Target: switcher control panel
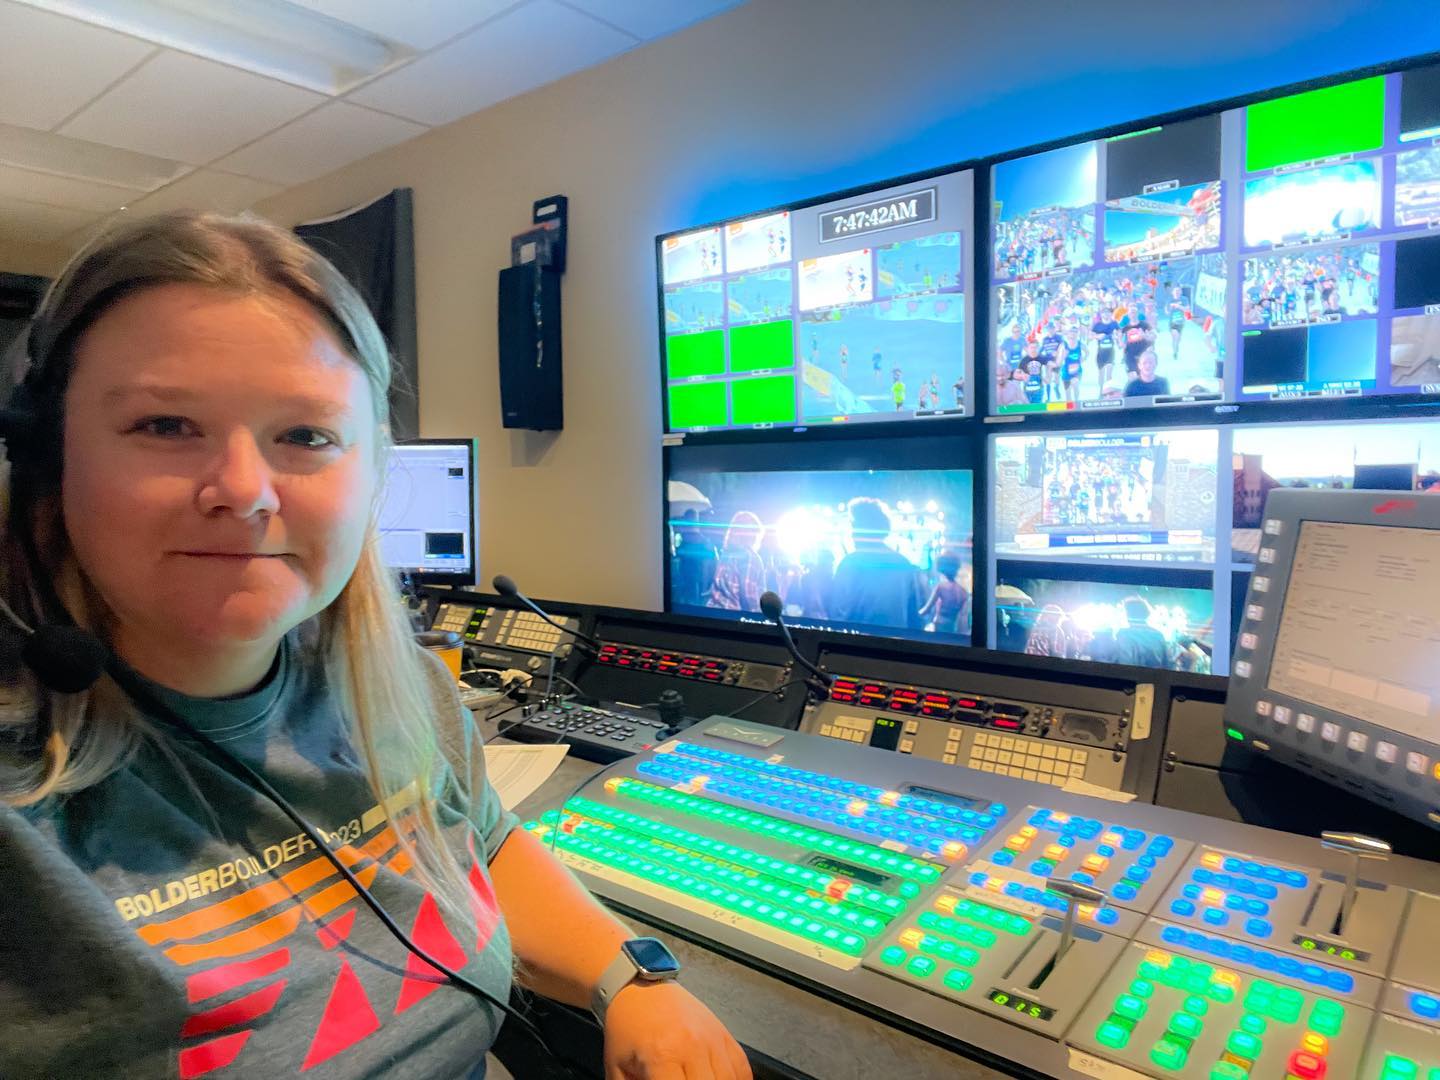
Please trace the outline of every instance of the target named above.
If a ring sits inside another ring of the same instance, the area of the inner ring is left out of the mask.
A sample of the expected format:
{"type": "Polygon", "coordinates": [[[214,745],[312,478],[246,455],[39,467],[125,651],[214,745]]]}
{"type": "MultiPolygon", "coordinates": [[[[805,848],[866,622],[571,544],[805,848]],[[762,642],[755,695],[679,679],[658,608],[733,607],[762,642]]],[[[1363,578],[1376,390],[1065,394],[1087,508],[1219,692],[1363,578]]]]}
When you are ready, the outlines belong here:
{"type": "Polygon", "coordinates": [[[1321,842],[1162,808],[1079,796],[1048,783],[970,770],[845,740],[714,718],[602,772],[572,800],[525,824],[613,904],[772,968],[840,1001],[926,1027],[960,1051],[977,1046],[1028,1076],[1170,1080],[1440,1080],[1440,865],[1381,854],[1385,845],[1343,833],[1321,842]]]}
{"type": "MultiPolygon", "coordinates": [[[[1134,708],[1116,712],[1074,709],[985,695],[973,695],[933,687],[899,684],[843,675],[835,677],[828,700],[808,705],[800,728],[807,733],[1011,777],[1062,787],[1073,780],[1121,791],[1129,742],[1136,723],[1134,708]]],[[[1149,722],[1148,711],[1141,719],[1142,730],[1149,722]]]]}

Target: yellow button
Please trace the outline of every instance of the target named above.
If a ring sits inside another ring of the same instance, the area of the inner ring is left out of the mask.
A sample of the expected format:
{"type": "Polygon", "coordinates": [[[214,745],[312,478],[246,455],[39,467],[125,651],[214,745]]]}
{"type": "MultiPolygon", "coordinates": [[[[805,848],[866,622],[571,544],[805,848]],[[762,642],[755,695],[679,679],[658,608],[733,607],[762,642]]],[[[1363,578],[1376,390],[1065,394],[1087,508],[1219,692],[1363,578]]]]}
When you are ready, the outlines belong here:
{"type": "Polygon", "coordinates": [[[1302,1048],[1306,1051],[1319,1057],[1324,1057],[1328,1051],[1328,1039],[1319,1033],[1307,1031],[1302,1038],[1302,1048]]]}
{"type": "Polygon", "coordinates": [[[923,933],[917,928],[909,928],[901,933],[898,939],[899,943],[909,948],[917,948],[923,937],[923,933]]]}
{"type": "Polygon", "coordinates": [[[934,901],[934,906],[939,909],[946,912],[953,912],[956,906],[957,900],[955,895],[948,893],[944,893],[934,901]]]}
{"type": "Polygon", "coordinates": [[[1205,853],[1201,859],[1202,865],[1211,870],[1220,870],[1223,865],[1223,856],[1217,852],[1210,851],[1205,853]]]}

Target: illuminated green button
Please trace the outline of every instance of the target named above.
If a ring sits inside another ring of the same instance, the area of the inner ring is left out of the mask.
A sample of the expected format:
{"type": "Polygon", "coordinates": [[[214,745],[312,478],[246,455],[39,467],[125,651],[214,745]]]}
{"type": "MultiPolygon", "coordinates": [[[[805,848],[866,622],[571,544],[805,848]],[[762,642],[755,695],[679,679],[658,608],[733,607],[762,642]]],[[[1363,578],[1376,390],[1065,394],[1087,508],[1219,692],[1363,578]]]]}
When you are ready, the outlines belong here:
{"type": "Polygon", "coordinates": [[[1263,1018],[1252,1013],[1247,1013],[1240,1018],[1239,1028],[1243,1031],[1256,1036],[1264,1035],[1266,1028],[1266,1023],[1263,1018]]]}
{"type": "Polygon", "coordinates": [[[1209,1080],[1247,1080],[1248,1072],[1237,1064],[1222,1061],[1215,1064],[1210,1071],[1209,1080]]]}
{"type": "Polygon", "coordinates": [[[1226,1043],[1226,1049],[1237,1056],[1249,1060],[1254,1060],[1259,1056],[1262,1044],[1259,1038],[1249,1032],[1237,1030],[1231,1033],[1226,1043]]]}
{"type": "Polygon", "coordinates": [[[1153,1062],[1163,1068],[1174,1070],[1179,1070],[1184,1068],[1188,1054],[1187,1047],[1178,1042],[1167,1039],[1162,1039],[1154,1045],[1150,1052],[1150,1057],[1153,1062]]]}
{"type": "Polygon", "coordinates": [[[1010,933],[1017,936],[1022,936],[1028,933],[1031,928],[1031,923],[1027,920],[1018,916],[1007,916],[1004,923],[1003,928],[1010,933]]]}
{"type": "Polygon", "coordinates": [[[1138,1020],[1144,1017],[1148,1007],[1147,1002],[1139,997],[1127,994],[1118,996],[1114,1006],[1114,1012],[1120,1016],[1133,1020],[1138,1020]]]}
{"type": "Polygon", "coordinates": [[[909,972],[919,978],[925,978],[931,975],[936,968],[936,962],[932,959],[922,956],[916,956],[905,966],[909,972]]]}
{"type": "Polygon", "coordinates": [[[974,949],[963,947],[957,949],[953,958],[955,963],[964,967],[971,967],[980,960],[981,954],[974,949]]]}
{"type": "Polygon", "coordinates": [[[1142,978],[1148,980],[1155,980],[1161,978],[1166,970],[1159,965],[1150,961],[1143,961],[1138,968],[1138,975],[1142,978]]]}
{"type": "Polygon", "coordinates": [[[1418,1075],[1418,1066],[1416,1062],[1393,1054],[1387,1054],[1384,1061],[1380,1080],[1414,1080],[1418,1075]]]}
{"type": "Polygon", "coordinates": [[[1133,995],[1140,998],[1148,999],[1153,996],[1155,988],[1152,982],[1142,979],[1137,978],[1130,983],[1129,992],[1133,995]]]}
{"type": "Polygon", "coordinates": [[[880,958],[883,963],[890,966],[898,966],[906,961],[907,955],[906,951],[901,947],[897,945],[893,945],[882,951],[880,958]]]}
{"type": "Polygon", "coordinates": [[[1210,982],[1205,993],[1219,1004],[1229,1004],[1235,998],[1235,991],[1232,985],[1224,983],[1210,982]]]}
{"type": "Polygon", "coordinates": [[[1344,1007],[1340,1004],[1323,999],[1319,999],[1310,1013],[1309,1027],[1316,1032],[1331,1037],[1338,1035],[1342,1027],[1344,1019],[1344,1007]]]}
{"type": "Polygon", "coordinates": [[[1197,996],[1191,996],[1186,998],[1183,1004],[1183,1008],[1185,1012],[1196,1017],[1204,1017],[1208,1010],[1208,1003],[1203,997],[1197,996]]]}
{"type": "Polygon", "coordinates": [[[1433,1068],[1430,1068],[1427,1072],[1427,1080],[1440,1080],[1440,1067],[1433,1068]]]}
{"type": "Polygon", "coordinates": [[[1176,1012],[1170,1019],[1167,1029],[1167,1034],[1176,1036],[1192,1041],[1197,1038],[1203,1026],[1199,1018],[1187,1012],[1176,1012]]]}
{"type": "Polygon", "coordinates": [[[973,976],[969,972],[958,969],[953,969],[944,976],[942,981],[946,987],[958,992],[962,992],[970,987],[973,981],[973,976]]]}
{"type": "Polygon", "coordinates": [[[1187,974],[1183,982],[1183,986],[1186,991],[1191,994],[1202,994],[1206,991],[1210,984],[1207,976],[1196,973],[1187,974]]]}
{"type": "Polygon", "coordinates": [[[1113,1020],[1108,1020],[1101,1024],[1096,1033],[1096,1039],[1102,1045],[1116,1049],[1122,1049],[1128,1044],[1131,1034],[1129,1029],[1113,1020]]]}
{"type": "Polygon", "coordinates": [[[920,889],[919,885],[910,881],[901,882],[899,889],[900,896],[906,899],[912,899],[919,895],[920,889]]]}

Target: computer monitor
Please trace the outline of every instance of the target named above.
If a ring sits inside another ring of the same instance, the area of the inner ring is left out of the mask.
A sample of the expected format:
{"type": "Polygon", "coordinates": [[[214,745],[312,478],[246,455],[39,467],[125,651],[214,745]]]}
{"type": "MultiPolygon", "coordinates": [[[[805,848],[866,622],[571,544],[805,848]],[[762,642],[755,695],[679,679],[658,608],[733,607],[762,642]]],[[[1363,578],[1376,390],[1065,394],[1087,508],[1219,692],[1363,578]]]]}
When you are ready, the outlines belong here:
{"type": "Polygon", "coordinates": [[[423,584],[472,586],[476,579],[475,449],[473,440],[415,439],[396,444],[390,451],[379,528],[385,565],[423,584]]]}
{"type": "Polygon", "coordinates": [[[667,454],[668,611],[752,622],[765,622],[758,599],[765,590],[778,593],[791,626],[970,644],[973,582],[973,471],[967,467],[954,439],[874,443],[849,441],[776,452],[775,447],[752,444],[676,447],[667,454]]]}
{"type": "Polygon", "coordinates": [[[1264,512],[1260,543],[1234,656],[1226,713],[1227,733],[1274,757],[1436,827],[1440,827],[1440,615],[1440,499],[1393,491],[1317,491],[1278,489],[1270,493],[1264,512]]]}

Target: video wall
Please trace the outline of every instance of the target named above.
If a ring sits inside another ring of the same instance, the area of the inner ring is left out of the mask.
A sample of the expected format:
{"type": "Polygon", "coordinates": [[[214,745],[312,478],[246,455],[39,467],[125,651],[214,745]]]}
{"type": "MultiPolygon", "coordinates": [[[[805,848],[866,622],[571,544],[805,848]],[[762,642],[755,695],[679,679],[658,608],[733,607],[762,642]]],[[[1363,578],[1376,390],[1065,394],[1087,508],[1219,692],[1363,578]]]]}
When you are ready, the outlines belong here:
{"type": "Polygon", "coordinates": [[[1434,234],[1440,219],[1440,102],[1433,68],[1374,76],[1001,161],[991,168],[993,412],[998,414],[1343,396],[1440,395],[1440,237],[1434,234]]]}
{"type": "Polygon", "coordinates": [[[974,411],[969,399],[973,305],[966,282],[973,259],[973,171],[962,170],[658,238],[657,243],[661,299],[661,347],[667,432],[786,428],[962,416],[974,411]]]}
{"type": "Polygon", "coordinates": [[[1394,70],[1152,123],[798,207],[659,238],[666,431],[666,598],[669,611],[760,621],[759,593],[777,591],[790,622],[803,627],[968,644],[1035,656],[1225,676],[1256,551],[1265,496],[1276,487],[1396,489],[1440,495],[1440,65],[1432,57],[1394,70]],[[916,210],[901,222],[894,208],[914,198],[916,210]]]}

